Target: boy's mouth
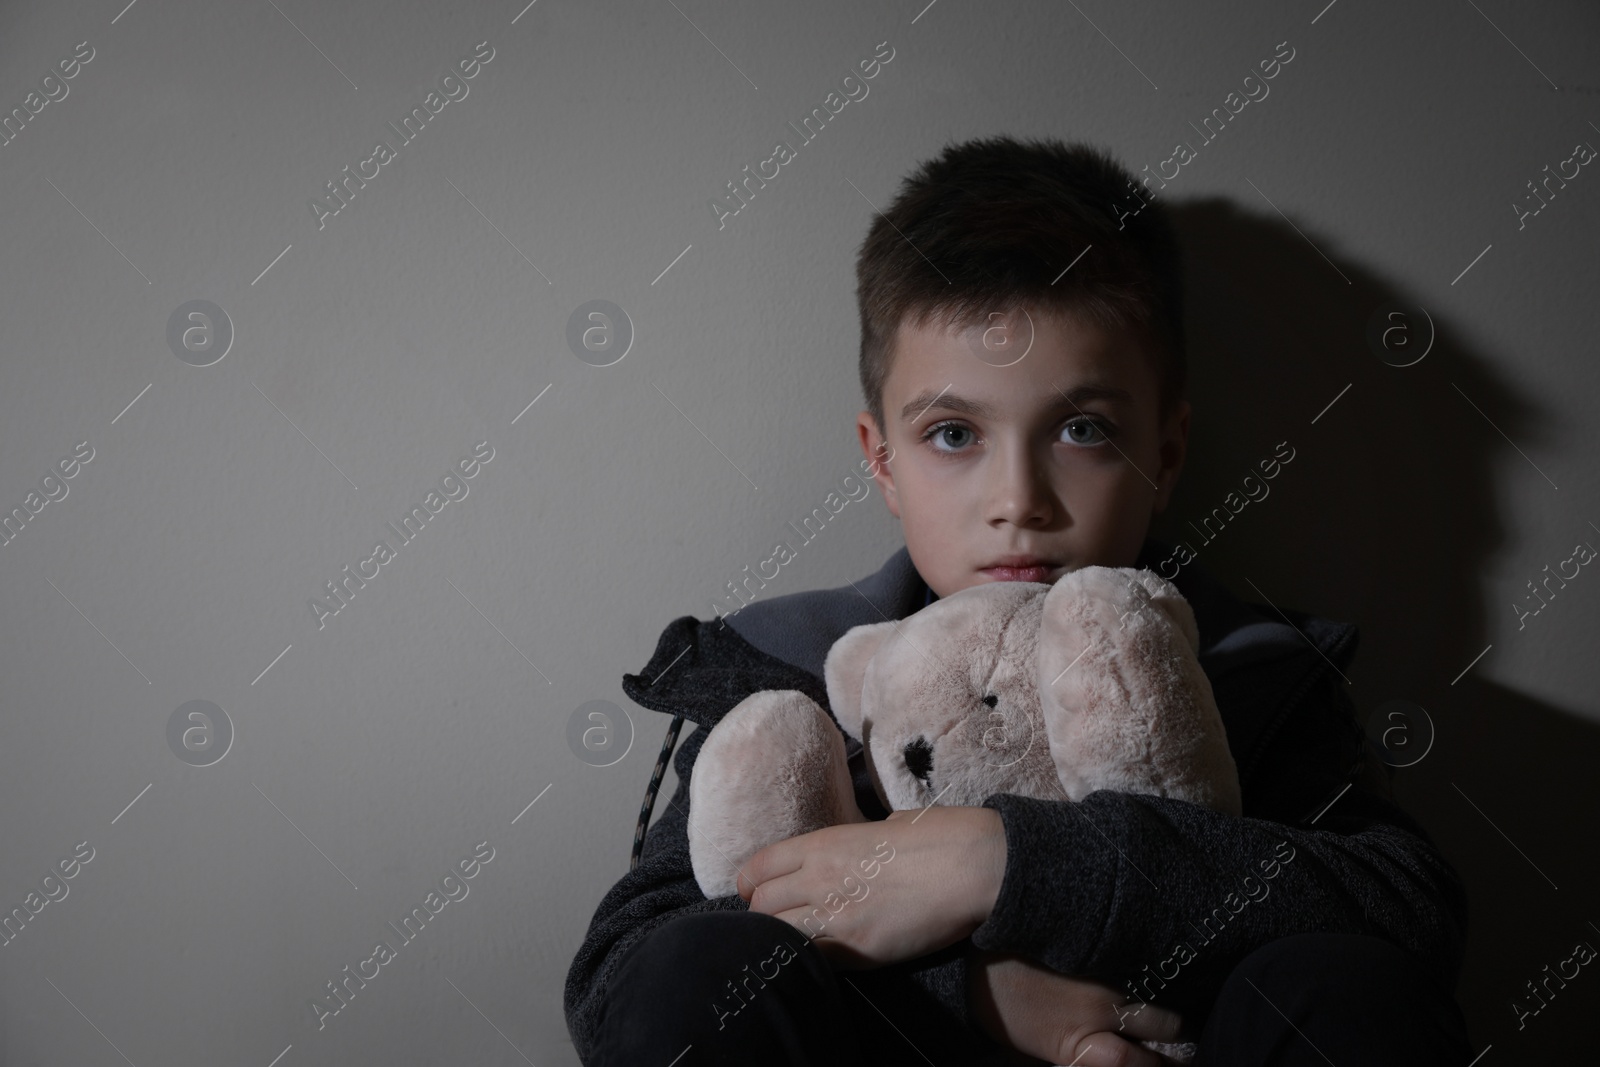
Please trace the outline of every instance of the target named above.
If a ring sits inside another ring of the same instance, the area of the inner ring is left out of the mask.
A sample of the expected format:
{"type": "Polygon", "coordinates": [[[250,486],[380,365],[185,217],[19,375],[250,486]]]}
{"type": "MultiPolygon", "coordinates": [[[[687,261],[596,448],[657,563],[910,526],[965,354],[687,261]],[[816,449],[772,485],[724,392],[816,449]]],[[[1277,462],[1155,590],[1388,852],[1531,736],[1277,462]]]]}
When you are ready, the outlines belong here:
{"type": "Polygon", "coordinates": [[[1024,556],[1007,556],[979,569],[979,573],[994,581],[1004,581],[1047,582],[1049,578],[1061,565],[1053,561],[1024,556]]]}

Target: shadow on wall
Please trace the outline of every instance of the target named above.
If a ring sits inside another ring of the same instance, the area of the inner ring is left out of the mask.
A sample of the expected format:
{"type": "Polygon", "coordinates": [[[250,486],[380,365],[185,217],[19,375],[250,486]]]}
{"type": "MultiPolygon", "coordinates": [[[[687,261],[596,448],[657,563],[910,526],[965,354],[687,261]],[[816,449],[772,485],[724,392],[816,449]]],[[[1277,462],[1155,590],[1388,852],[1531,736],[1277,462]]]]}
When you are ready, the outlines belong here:
{"type": "MultiPolygon", "coordinates": [[[[1496,505],[1513,494],[1491,474],[1531,484],[1517,491],[1556,491],[1544,474],[1507,444],[1501,430],[1537,463],[1552,419],[1540,401],[1496,370],[1510,361],[1470,350],[1450,328],[1445,307],[1420,299],[1438,333],[1427,356],[1409,367],[1390,366],[1367,344],[1373,313],[1419,302],[1418,294],[1350,264],[1334,237],[1309,230],[1304,238],[1274,214],[1247,213],[1217,198],[1170,205],[1186,254],[1186,312],[1190,356],[1191,454],[1170,506],[1151,533],[1170,542],[1187,541],[1200,561],[1247,601],[1266,601],[1356,623],[1362,630],[1351,694],[1361,719],[1396,698],[1416,702],[1435,728],[1431,750],[1415,764],[1391,771],[1395,800],[1427,829],[1466,882],[1472,909],[1459,997],[1475,1048],[1522,1061],[1577,1062],[1593,1038],[1582,1032],[1600,993],[1600,978],[1582,969],[1539,1010],[1526,983],[1543,981],[1583,941],[1600,948],[1600,907],[1591,908],[1600,862],[1584,837],[1600,811],[1600,728],[1578,714],[1503,688],[1484,677],[1513,642],[1579,643],[1560,596],[1473,662],[1515,616],[1510,604],[1483,587],[1485,569],[1496,562],[1507,532],[1496,505]],[[1209,533],[1195,528],[1281,441],[1296,450],[1270,486],[1270,492],[1209,533]]],[[[1569,529],[1526,531],[1553,568],[1581,540],[1600,541],[1580,520],[1569,529]]],[[[1488,281],[1468,273],[1451,300],[1470,299],[1488,281]]],[[[1592,662],[1553,660],[1553,667],[1574,672],[1592,669],[1592,662]]],[[[1447,276],[1428,286],[1430,294],[1450,284],[1447,276]]],[[[1427,747],[1419,723],[1416,753],[1427,747]]]]}

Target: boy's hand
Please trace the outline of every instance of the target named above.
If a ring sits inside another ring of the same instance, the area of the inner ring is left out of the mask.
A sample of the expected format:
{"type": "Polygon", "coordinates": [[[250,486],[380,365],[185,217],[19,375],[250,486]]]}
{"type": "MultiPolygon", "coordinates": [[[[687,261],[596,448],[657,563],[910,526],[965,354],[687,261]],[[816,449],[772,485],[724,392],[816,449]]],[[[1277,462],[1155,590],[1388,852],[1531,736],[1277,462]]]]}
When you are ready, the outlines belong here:
{"type": "Polygon", "coordinates": [[[1161,1067],[1170,1061],[1140,1043],[1143,1039],[1177,1043],[1184,1027],[1180,1016],[1168,1008],[1141,1002],[1116,989],[1091,980],[1061,975],[1022,956],[975,950],[967,956],[967,995],[969,1012],[983,1031],[992,1039],[1012,1049],[1052,1064],[1072,1064],[1076,1067],[1161,1067]]]}
{"type": "Polygon", "coordinates": [[[936,806],[918,811],[895,811],[885,820],[833,826],[777,842],[758,851],[743,868],[738,879],[738,892],[754,910],[784,919],[814,941],[835,969],[868,969],[919,957],[960,941],[985,921],[998,895],[1005,868],[1005,835],[998,811],[982,807],[936,806]]]}

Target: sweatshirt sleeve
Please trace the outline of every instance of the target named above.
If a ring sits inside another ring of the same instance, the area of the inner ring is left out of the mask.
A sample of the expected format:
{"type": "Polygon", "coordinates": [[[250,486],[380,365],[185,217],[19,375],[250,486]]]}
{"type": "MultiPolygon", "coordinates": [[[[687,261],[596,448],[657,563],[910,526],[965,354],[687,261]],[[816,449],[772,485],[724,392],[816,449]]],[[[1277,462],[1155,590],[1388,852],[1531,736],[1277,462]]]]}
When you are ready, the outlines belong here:
{"type": "Polygon", "coordinates": [[[1022,954],[1062,974],[1092,978],[1184,1011],[1210,1004],[1227,973],[1254,949],[1283,936],[1316,930],[1377,935],[1415,954],[1446,991],[1455,991],[1469,916],[1461,878],[1421,827],[1388,798],[1384,770],[1360,734],[1343,682],[1327,674],[1269,741],[1239,818],[1168,797],[1100,790],[1076,802],[1040,800],[1008,793],[991,794],[982,805],[1000,813],[1008,847],[1003,881],[992,912],[970,937],[979,948],[1022,954]],[[1352,774],[1352,740],[1360,741],[1364,776],[1352,774]],[[1319,805],[1354,778],[1353,784],[1323,810],[1319,805]]]}
{"type": "Polygon", "coordinates": [[[622,877],[602,898],[567,973],[563,1004],[568,1030],[580,1061],[587,1061],[598,1034],[602,1001],[606,986],[627,951],[654,929],[676,916],[705,911],[746,909],[749,905],[737,894],[707,899],[701,891],[692,869],[687,837],[688,788],[695,759],[709,731],[700,725],[679,745],[673,761],[679,779],[675,795],[646,833],[639,864],[622,877]]]}

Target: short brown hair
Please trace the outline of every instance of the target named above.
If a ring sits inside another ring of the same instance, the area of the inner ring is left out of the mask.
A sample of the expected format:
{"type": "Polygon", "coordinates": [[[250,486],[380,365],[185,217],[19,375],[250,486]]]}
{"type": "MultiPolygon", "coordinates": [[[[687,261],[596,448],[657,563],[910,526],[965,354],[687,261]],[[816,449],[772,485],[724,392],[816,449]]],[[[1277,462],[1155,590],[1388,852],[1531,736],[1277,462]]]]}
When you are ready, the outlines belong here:
{"type": "Polygon", "coordinates": [[[885,430],[882,393],[899,324],[963,327],[986,321],[988,313],[1022,304],[1038,309],[1084,313],[1104,327],[1143,330],[1157,342],[1163,419],[1186,392],[1180,247],[1164,208],[1107,152],[1079,143],[998,136],[951,145],[906,177],[887,211],[878,215],[858,251],[856,269],[861,331],[859,370],[864,397],[881,433],[885,430]]]}

